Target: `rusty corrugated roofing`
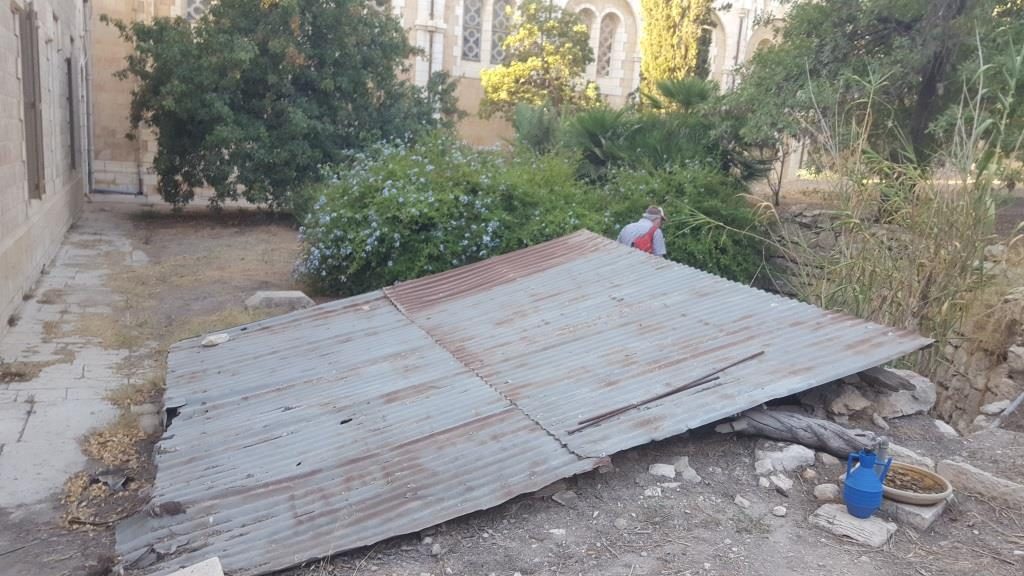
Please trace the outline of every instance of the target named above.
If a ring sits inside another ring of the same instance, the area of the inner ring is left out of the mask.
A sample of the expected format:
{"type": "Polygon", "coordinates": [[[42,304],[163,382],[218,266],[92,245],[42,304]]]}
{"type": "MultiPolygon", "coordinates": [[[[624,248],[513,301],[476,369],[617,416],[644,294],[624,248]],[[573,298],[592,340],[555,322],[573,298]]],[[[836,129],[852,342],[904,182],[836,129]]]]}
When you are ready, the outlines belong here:
{"type": "Polygon", "coordinates": [[[629,249],[584,231],[548,243],[438,275],[230,330],[231,341],[214,348],[201,348],[196,338],[174,346],[168,356],[167,404],[188,403],[158,445],[153,502],[180,501],[186,514],[155,518],[140,513],[117,527],[117,550],[130,561],[141,555],[158,561],[149,569],[164,572],[216,555],[231,575],[261,574],[417,530],[493,505],[594,467],[600,456],[675,434],[749,408],[892,360],[930,343],[927,339],[768,294],[629,249]],[[570,436],[567,432],[579,419],[653,395],[761,349],[767,354],[722,373],[721,382],[673,396],[570,436]]]}

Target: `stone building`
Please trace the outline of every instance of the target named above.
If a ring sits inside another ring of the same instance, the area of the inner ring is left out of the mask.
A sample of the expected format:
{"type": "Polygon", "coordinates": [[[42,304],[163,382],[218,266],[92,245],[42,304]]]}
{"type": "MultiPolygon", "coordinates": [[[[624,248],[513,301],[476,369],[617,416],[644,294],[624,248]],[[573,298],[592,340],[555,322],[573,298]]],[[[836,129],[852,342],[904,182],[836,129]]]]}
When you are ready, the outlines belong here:
{"type": "Polygon", "coordinates": [[[89,156],[87,150],[88,118],[89,4],[80,0],[6,0],[6,7],[0,11],[0,336],[16,318],[16,310],[43,268],[55,254],[64,236],[83,204],[86,192],[89,156]]]}
{"type": "MultiPolygon", "coordinates": [[[[459,106],[469,114],[458,127],[463,140],[475,145],[495,145],[513,136],[510,125],[499,119],[482,119],[476,114],[483,94],[480,72],[502,61],[501,43],[508,34],[511,23],[505,12],[514,0],[377,0],[387,5],[408,31],[410,42],[423,51],[411,64],[411,81],[424,86],[433,71],[446,71],[457,80],[459,106]]],[[[95,66],[95,187],[126,192],[152,191],[156,180],[150,172],[150,160],[155,152],[153,139],[145,134],[130,142],[123,137],[130,130],[127,114],[131,88],[111,77],[122,65],[129,48],[118,38],[114,30],[98,21],[103,13],[126,21],[164,16],[181,16],[195,20],[209,7],[210,0],[95,0],[93,41],[95,66]]],[[[613,106],[624,105],[640,83],[640,38],[643,28],[640,0],[551,0],[578,14],[588,26],[595,62],[586,69],[586,78],[595,82],[606,100],[613,106]]],[[[728,90],[737,85],[736,71],[756,49],[773,40],[776,25],[785,15],[786,5],[773,0],[737,0],[724,5],[713,13],[710,76],[728,90]]]]}

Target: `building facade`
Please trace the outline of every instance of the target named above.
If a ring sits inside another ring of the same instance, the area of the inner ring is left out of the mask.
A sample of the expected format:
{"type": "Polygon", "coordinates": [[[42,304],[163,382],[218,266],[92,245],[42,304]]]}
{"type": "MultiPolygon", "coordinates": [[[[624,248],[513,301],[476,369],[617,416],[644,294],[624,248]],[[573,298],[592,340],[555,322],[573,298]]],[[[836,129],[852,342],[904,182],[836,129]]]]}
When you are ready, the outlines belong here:
{"type": "MultiPolygon", "coordinates": [[[[411,81],[424,86],[433,71],[446,71],[456,80],[459,107],[469,114],[459,125],[459,133],[467,143],[484,146],[502,143],[513,136],[510,124],[498,118],[484,119],[477,114],[483,94],[480,72],[501,62],[503,55],[501,46],[512,25],[506,9],[515,7],[515,0],[376,0],[383,9],[390,10],[408,31],[410,42],[422,51],[410,64],[411,81]]],[[[93,0],[96,120],[94,142],[94,186],[99,189],[126,192],[151,192],[156,183],[150,169],[156,142],[145,132],[129,142],[124,136],[130,131],[127,115],[130,99],[130,86],[111,77],[122,66],[129,49],[112,28],[98,21],[102,14],[128,21],[163,16],[199,17],[209,8],[210,0],[93,0]]],[[[614,107],[624,105],[639,85],[643,24],[640,0],[551,0],[578,15],[590,30],[590,42],[595,61],[586,69],[585,78],[596,83],[605,100],[614,107]]],[[[738,83],[736,71],[756,49],[774,40],[776,24],[785,16],[786,6],[774,0],[737,0],[716,8],[712,18],[712,49],[709,56],[710,76],[728,90],[738,83]]]]}
{"type": "Polygon", "coordinates": [[[87,149],[88,119],[89,5],[81,0],[5,0],[7,5],[0,13],[0,335],[16,320],[16,311],[44,267],[56,253],[65,233],[82,207],[86,194],[89,156],[87,149]]]}

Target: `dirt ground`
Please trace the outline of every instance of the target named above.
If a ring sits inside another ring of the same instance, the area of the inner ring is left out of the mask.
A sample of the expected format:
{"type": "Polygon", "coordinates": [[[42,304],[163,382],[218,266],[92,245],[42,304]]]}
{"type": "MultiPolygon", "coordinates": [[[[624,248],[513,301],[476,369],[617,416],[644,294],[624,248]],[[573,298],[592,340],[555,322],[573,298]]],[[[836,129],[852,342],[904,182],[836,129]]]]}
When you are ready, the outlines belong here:
{"type": "MultiPolygon", "coordinates": [[[[875,551],[809,526],[806,518],[821,504],[812,497],[814,484],[834,480],[846,470],[816,466],[819,478],[811,483],[792,473],[795,485],[788,497],[758,486],[753,463],[757,439],[718,434],[708,426],[686,435],[633,449],[613,456],[614,471],[603,474],[595,471],[567,481],[580,498],[574,510],[538,494],[523,496],[501,506],[449,522],[429,532],[430,543],[423,543],[424,534],[402,536],[322,562],[284,572],[281,576],[312,576],[368,574],[395,575],[635,575],[893,575],[1020,575],[1024,561],[1012,551],[1024,548],[1024,510],[1009,511],[961,493],[929,533],[923,535],[901,526],[890,548],[875,551]],[[643,497],[644,489],[669,481],[646,473],[650,463],[670,463],[686,455],[704,482],[663,489],[661,497],[643,497]],[[753,503],[746,511],[733,502],[738,494],[753,503]],[[773,516],[772,507],[786,506],[786,517],[773,516]],[[550,531],[565,530],[564,537],[550,531]]],[[[893,420],[891,435],[897,442],[937,459],[965,450],[970,441],[944,439],[926,415],[893,420]]],[[[1013,449],[1024,455],[1020,440],[1013,449]]]]}

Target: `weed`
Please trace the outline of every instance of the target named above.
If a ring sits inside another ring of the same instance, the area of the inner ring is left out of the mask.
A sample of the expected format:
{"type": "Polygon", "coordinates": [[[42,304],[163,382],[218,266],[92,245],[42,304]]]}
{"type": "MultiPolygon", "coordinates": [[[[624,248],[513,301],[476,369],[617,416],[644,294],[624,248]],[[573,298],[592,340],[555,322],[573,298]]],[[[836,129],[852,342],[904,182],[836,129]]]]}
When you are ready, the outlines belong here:
{"type": "Polygon", "coordinates": [[[7,320],[7,325],[13,328],[19,323],[20,319],[20,315],[17,313],[12,313],[7,320]]]}

